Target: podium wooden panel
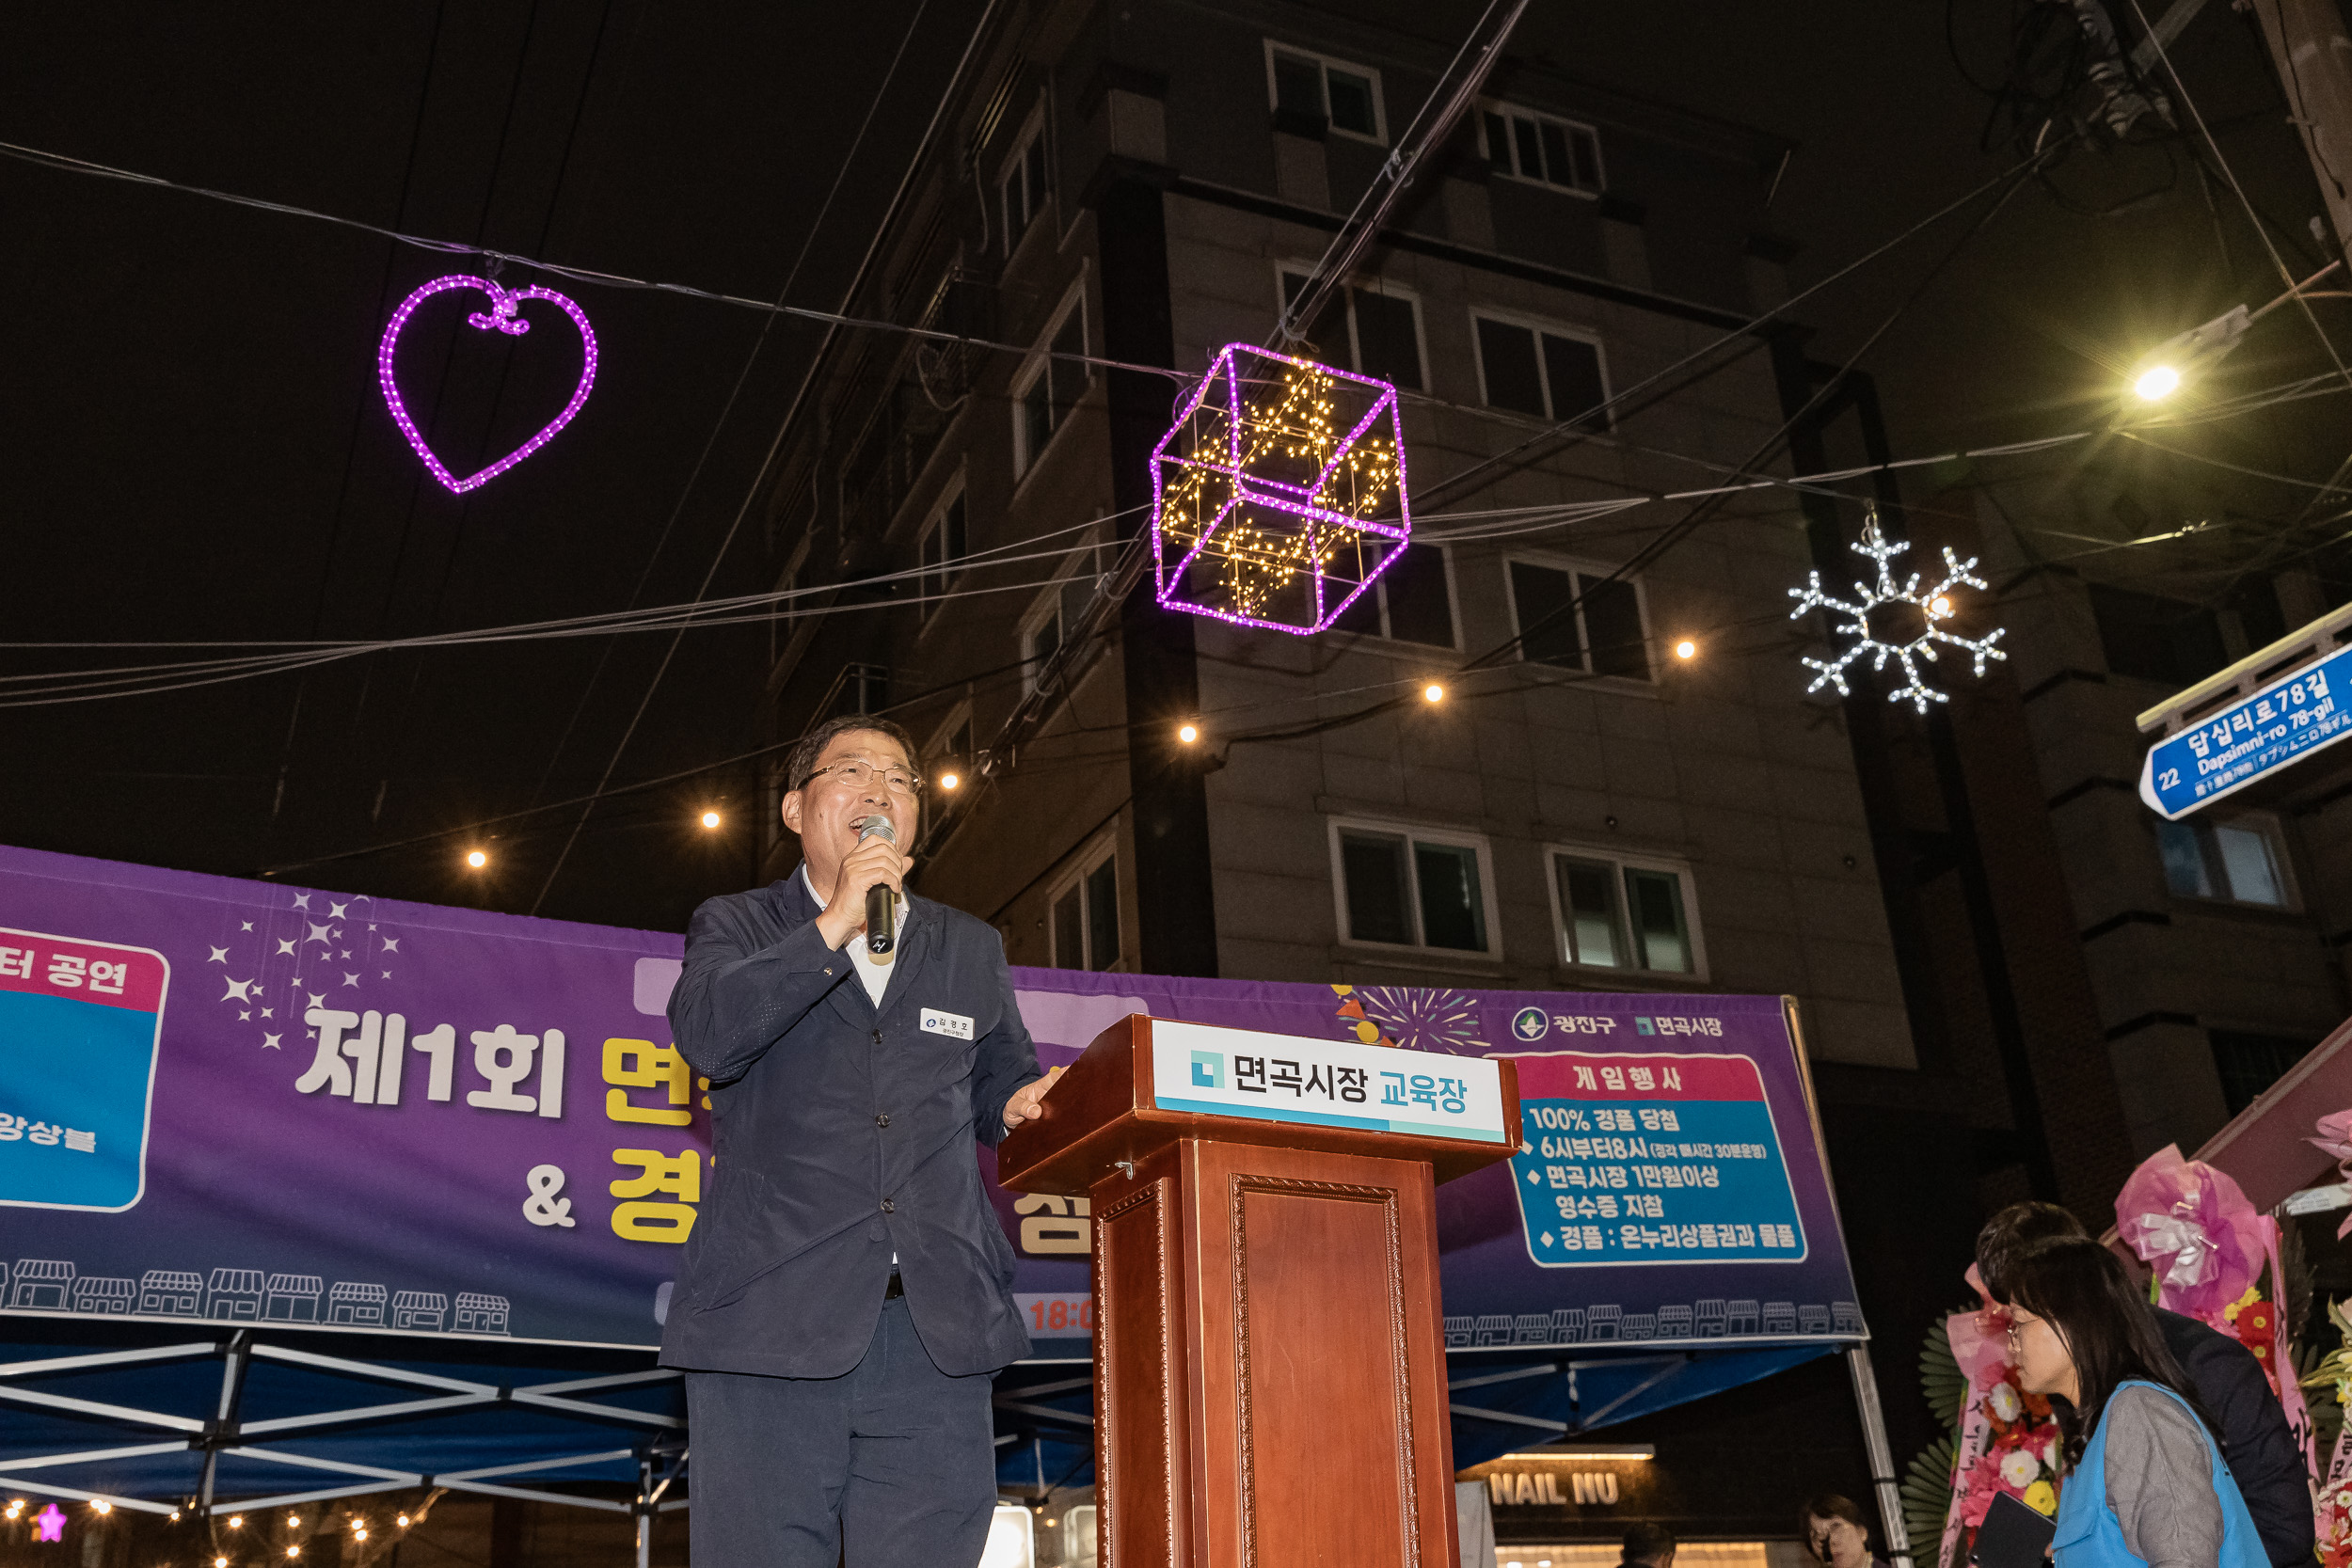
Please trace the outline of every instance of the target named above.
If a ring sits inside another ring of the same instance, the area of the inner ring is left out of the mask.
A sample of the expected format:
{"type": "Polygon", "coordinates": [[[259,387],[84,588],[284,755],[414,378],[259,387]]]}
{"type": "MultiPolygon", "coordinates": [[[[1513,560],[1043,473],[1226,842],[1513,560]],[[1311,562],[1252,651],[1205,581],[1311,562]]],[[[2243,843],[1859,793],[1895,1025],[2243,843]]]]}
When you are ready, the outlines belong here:
{"type": "Polygon", "coordinates": [[[1324,1563],[1357,1568],[1449,1568],[1457,1561],[1433,1185],[1509,1157],[1520,1137],[1514,1065],[1501,1062],[1506,1142],[1501,1144],[1157,1109],[1154,1099],[1151,1018],[1136,1014],[1100,1036],[1046,1097],[1044,1117],[1008,1135],[999,1150],[999,1182],[1012,1191],[1089,1196],[1092,1213],[1098,1522],[1102,1568],[1279,1568],[1324,1563]]]}

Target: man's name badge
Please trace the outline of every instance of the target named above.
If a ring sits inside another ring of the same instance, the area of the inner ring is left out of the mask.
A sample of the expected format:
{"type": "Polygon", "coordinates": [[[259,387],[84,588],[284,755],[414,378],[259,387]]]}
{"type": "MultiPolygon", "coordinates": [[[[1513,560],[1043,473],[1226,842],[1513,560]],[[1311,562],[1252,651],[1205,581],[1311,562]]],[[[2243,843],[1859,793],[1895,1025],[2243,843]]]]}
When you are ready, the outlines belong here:
{"type": "Polygon", "coordinates": [[[973,1037],[973,1021],[967,1016],[926,1008],[922,1010],[920,1027],[925,1032],[939,1034],[969,1042],[973,1037]]]}

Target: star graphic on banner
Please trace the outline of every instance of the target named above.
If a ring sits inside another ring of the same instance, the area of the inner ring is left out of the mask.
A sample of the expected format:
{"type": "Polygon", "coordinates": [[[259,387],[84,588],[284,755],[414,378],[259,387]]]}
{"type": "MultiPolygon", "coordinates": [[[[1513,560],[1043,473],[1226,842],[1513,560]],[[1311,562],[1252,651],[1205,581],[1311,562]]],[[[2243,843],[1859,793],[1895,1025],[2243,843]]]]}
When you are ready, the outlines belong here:
{"type": "Polygon", "coordinates": [[[323,1007],[326,1000],[323,994],[311,993],[309,1000],[310,1007],[323,1007]]]}
{"type": "Polygon", "coordinates": [[[352,954],[350,950],[341,950],[341,958],[347,959],[351,958],[352,954]]]}
{"type": "Polygon", "coordinates": [[[387,979],[392,978],[389,971],[381,971],[381,977],[387,979]]]}
{"type": "Polygon", "coordinates": [[[295,942],[290,939],[278,939],[278,956],[289,956],[295,955],[297,951],[295,942]]]}
{"type": "Polygon", "coordinates": [[[251,932],[254,928],[253,923],[249,921],[241,922],[241,930],[245,932],[251,932]]]}
{"type": "Polygon", "coordinates": [[[268,1007],[262,1007],[261,1010],[262,1016],[265,1019],[274,1018],[274,1008],[268,1007]]]}
{"type": "Polygon", "coordinates": [[[307,911],[310,907],[310,895],[306,893],[294,895],[293,901],[293,907],[302,909],[307,911]]]}
{"type": "Polygon", "coordinates": [[[252,1016],[251,1010],[241,1010],[240,1015],[240,1021],[250,1021],[252,1016]]]}
{"type": "Polygon", "coordinates": [[[382,938],[383,950],[387,952],[398,952],[399,938],[382,938]]]}
{"type": "Polygon", "coordinates": [[[226,963],[228,959],[228,951],[227,947],[214,946],[209,948],[211,956],[208,961],[213,962],[226,963]]]}
{"type": "Polygon", "coordinates": [[[264,1049],[279,1049],[280,1035],[276,1033],[265,1033],[262,1043],[264,1049]]]}
{"type": "Polygon", "coordinates": [[[334,902],[330,900],[330,919],[346,916],[349,902],[334,902]]]}
{"type": "Polygon", "coordinates": [[[309,936],[302,940],[309,941],[316,941],[326,943],[329,942],[329,928],[326,924],[311,923],[309,928],[309,936]]]}
{"type": "Polygon", "coordinates": [[[349,987],[357,987],[359,982],[359,975],[355,973],[345,973],[342,977],[344,986],[349,987]]]}
{"type": "Polygon", "coordinates": [[[226,977],[227,990],[223,997],[218,1000],[231,1000],[251,1001],[250,989],[256,982],[252,980],[241,981],[226,977]]]}

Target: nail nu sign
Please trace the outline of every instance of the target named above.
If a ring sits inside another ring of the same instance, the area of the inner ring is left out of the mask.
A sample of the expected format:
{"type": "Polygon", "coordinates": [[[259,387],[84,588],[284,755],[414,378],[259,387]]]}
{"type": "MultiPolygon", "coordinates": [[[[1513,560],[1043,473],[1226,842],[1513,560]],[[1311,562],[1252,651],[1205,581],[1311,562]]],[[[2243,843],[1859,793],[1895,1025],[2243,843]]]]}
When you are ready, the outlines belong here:
{"type": "Polygon", "coordinates": [[[427,282],[405,298],[389,322],[379,347],[378,367],[383,392],[392,417],[431,474],[453,493],[463,494],[503,473],[544,446],[578,415],[594,384],[597,362],[597,344],[585,314],[574,301],[554,291],[536,286],[509,291],[492,279],[454,274],[427,282]],[[420,306],[438,293],[468,288],[488,295],[491,308],[468,314],[467,324],[479,330],[493,330],[516,338],[530,332],[532,324],[520,314],[520,306],[531,300],[548,301],[568,317],[579,331],[583,356],[579,381],[562,412],[516,449],[469,477],[457,478],[431,448],[408,410],[395,375],[395,351],[402,333],[420,306]]]}

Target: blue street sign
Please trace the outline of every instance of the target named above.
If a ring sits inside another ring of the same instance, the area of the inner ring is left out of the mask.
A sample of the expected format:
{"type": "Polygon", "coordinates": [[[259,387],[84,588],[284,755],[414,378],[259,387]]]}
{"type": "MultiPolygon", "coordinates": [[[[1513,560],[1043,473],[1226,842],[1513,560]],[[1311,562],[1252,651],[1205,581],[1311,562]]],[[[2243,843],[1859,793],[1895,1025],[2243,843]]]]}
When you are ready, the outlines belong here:
{"type": "Polygon", "coordinates": [[[2352,648],[2346,646],[2151,747],[2145,760],[2138,789],[2143,801],[2166,818],[2176,820],[2352,735],[2352,709],[2337,700],[2352,681],[2352,648]]]}

